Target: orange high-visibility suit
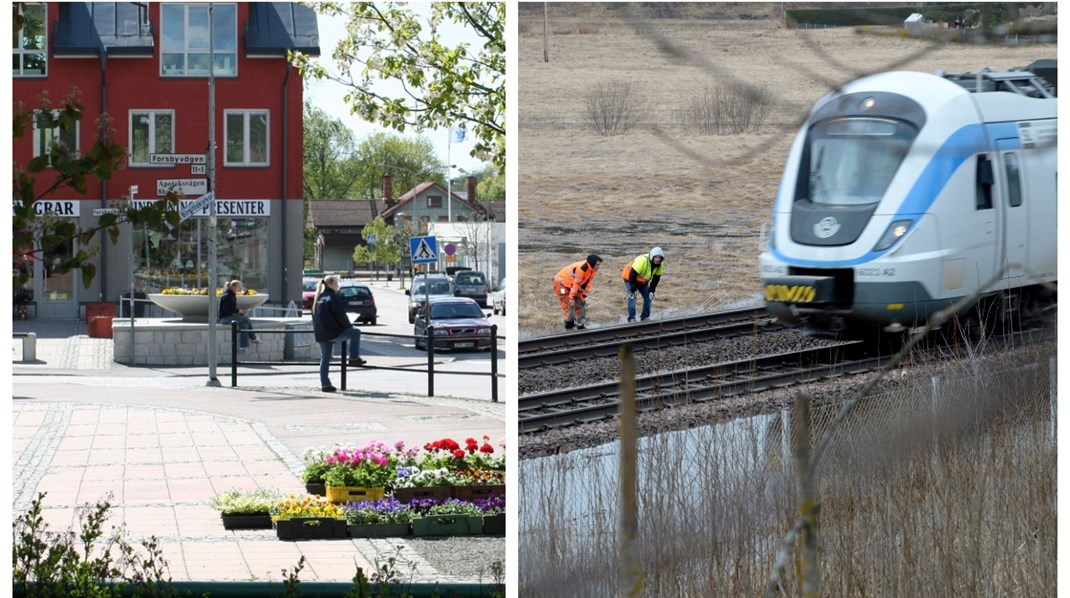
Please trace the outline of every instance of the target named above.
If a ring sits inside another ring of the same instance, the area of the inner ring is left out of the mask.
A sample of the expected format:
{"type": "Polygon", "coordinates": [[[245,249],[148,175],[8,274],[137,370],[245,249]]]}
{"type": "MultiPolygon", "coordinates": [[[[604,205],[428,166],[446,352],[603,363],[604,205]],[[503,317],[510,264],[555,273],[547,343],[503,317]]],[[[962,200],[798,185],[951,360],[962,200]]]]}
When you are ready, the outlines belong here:
{"type": "Polygon", "coordinates": [[[586,325],[586,319],[585,300],[598,267],[602,261],[600,257],[592,254],[586,259],[569,265],[558,272],[554,279],[554,291],[560,302],[565,318],[565,326],[568,330],[575,325],[578,317],[580,328],[586,325]]]}

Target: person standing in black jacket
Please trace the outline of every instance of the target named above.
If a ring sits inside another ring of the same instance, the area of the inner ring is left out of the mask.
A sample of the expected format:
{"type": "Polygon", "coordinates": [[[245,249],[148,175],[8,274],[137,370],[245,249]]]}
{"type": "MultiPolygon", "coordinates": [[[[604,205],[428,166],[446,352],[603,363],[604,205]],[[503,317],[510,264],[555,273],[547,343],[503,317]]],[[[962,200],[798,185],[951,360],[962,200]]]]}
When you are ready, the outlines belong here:
{"type": "Polygon", "coordinates": [[[237,308],[237,294],[244,292],[240,280],[233,280],[225,284],[225,291],[221,297],[218,309],[219,322],[228,326],[233,322],[237,322],[241,331],[239,344],[241,352],[246,352],[250,342],[257,344],[261,342],[252,331],[251,319],[237,308]]]}
{"type": "Polygon", "coordinates": [[[360,330],[353,325],[337,292],[339,287],[339,275],[327,275],[318,283],[315,297],[313,302],[312,315],[315,338],[320,348],[320,369],[321,389],[325,392],[333,392],[337,390],[329,381],[329,369],[334,343],[349,341],[349,363],[355,366],[365,365],[366,361],[360,357],[360,330]]]}

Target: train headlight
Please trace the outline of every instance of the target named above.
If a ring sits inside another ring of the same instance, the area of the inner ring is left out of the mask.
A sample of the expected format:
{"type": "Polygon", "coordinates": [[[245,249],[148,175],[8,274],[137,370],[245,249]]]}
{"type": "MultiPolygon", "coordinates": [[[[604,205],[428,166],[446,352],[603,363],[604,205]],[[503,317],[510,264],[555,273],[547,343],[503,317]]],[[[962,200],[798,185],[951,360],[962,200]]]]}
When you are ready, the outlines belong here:
{"type": "Polygon", "coordinates": [[[882,251],[889,248],[905,235],[913,224],[913,220],[898,220],[891,223],[883,236],[874,248],[874,251],[882,251]]]}

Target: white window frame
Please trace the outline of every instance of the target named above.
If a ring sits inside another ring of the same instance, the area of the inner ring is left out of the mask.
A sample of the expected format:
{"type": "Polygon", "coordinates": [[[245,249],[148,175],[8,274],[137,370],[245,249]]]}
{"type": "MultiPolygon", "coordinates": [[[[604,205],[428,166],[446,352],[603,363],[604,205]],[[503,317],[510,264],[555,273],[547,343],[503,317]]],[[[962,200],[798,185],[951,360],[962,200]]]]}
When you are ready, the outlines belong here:
{"type": "Polygon", "coordinates": [[[152,167],[156,168],[167,167],[172,167],[171,165],[151,164],[150,157],[153,153],[160,153],[155,151],[156,145],[156,115],[170,115],[171,121],[170,125],[172,146],[167,153],[175,153],[176,142],[175,138],[176,124],[175,111],[171,109],[131,109],[129,113],[128,128],[128,146],[130,150],[128,156],[128,166],[135,167],[152,167]],[[148,153],[144,162],[135,161],[134,146],[134,122],[140,116],[149,116],[149,126],[148,153]]]}
{"type": "MultiPolygon", "coordinates": [[[[160,56],[159,69],[161,77],[172,78],[203,78],[209,76],[208,69],[190,74],[189,58],[191,54],[207,54],[209,49],[207,45],[191,45],[190,22],[190,9],[208,10],[208,5],[204,3],[181,4],[175,3],[163,3],[160,12],[160,56]],[[169,14],[176,7],[182,7],[182,48],[174,47],[169,39],[171,30],[175,26],[169,14]],[[182,66],[167,68],[165,58],[176,55],[182,55],[182,66]]],[[[234,29],[223,45],[216,43],[211,50],[216,64],[214,77],[238,77],[238,4],[222,4],[216,3],[212,6],[215,13],[213,20],[219,19],[219,9],[233,10],[234,29]],[[228,57],[233,64],[233,68],[227,68],[228,57]]]]}
{"type": "MultiPolygon", "coordinates": [[[[46,154],[45,147],[49,148],[47,152],[49,153],[52,146],[60,132],[58,128],[51,128],[43,129],[38,127],[37,120],[37,116],[41,111],[35,110],[33,116],[33,156],[36,158],[46,154]]],[[[80,128],[81,120],[75,120],[73,130],[75,147],[73,149],[75,157],[80,157],[80,128]]],[[[54,109],[53,116],[57,116],[60,112],[54,109]]],[[[49,167],[53,167],[50,160],[49,167]]]]}
{"type": "Polygon", "coordinates": [[[21,29],[19,32],[17,41],[13,39],[13,46],[16,42],[19,47],[13,47],[13,51],[14,55],[18,57],[18,67],[14,69],[13,76],[16,78],[39,78],[48,76],[49,59],[48,52],[49,43],[48,40],[48,11],[47,4],[39,3],[30,3],[20,7],[20,14],[24,15],[24,9],[31,7],[39,7],[43,8],[43,44],[41,49],[29,49],[25,48],[25,37],[21,29]],[[39,54],[43,57],[44,65],[43,73],[28,73],[24,72],[25,59],[27,55],[34,55],[39,54]]]}
{"type": "Polygon", "coordinates": [[[271,118],[270,111],[266,109],[236,109],[224,111],[224,143],[223,148],[224,166],[247,167],[265,167],[270,166],[271,146],[271,118]],[[250,160],[251,153],[250,148],[250,118],[257,115],[264,115],[266,127],[265,136],[265,162],[254,162],[250,160]],[[230,144],[230,129],[229,125],[230,117],[239,115],[243,117],[242,146],[242,161],[231,161],[229,156],[230,144]]]}

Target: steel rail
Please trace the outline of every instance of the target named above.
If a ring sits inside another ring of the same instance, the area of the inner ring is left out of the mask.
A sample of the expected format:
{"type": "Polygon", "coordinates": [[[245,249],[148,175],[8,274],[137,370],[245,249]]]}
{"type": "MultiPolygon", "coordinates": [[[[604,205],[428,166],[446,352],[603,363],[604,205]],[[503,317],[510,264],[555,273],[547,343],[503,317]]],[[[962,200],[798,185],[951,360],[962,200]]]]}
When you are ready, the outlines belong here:
{"type": "Polygon", "coordinates": [[[763,329],[781,329],[782,325],[774,324],[771,316],[766,316],[763,307],[644,322],[640,324],[628,324],[542,337],[520,342],[518,346],[518,369],[528,369],[571,362],[579,358],[596,358],[616,355],[622,345],[629,344],[639,350],[750,335],[763,329]]]}
{"type": "MultiPolygon", "coordinates": [[[[830,347],[824,347],[675,371],[651,374],[637,378],[636,385],[640,410],[646,411],[663,406],[699,402],[717,398],[761,391],[782,386],[825,379],[835,376],[869,371],[882,365],[890,356],[872,357],[863,354],[864,343],[856,342],[830,347]]],[[[599,420],[616,415],[619,406],[618,382],[610,382],[583,387],[564,389],[520,397],[518,411],[520,433],[530,433],[552,428],[599,420]]]]}

